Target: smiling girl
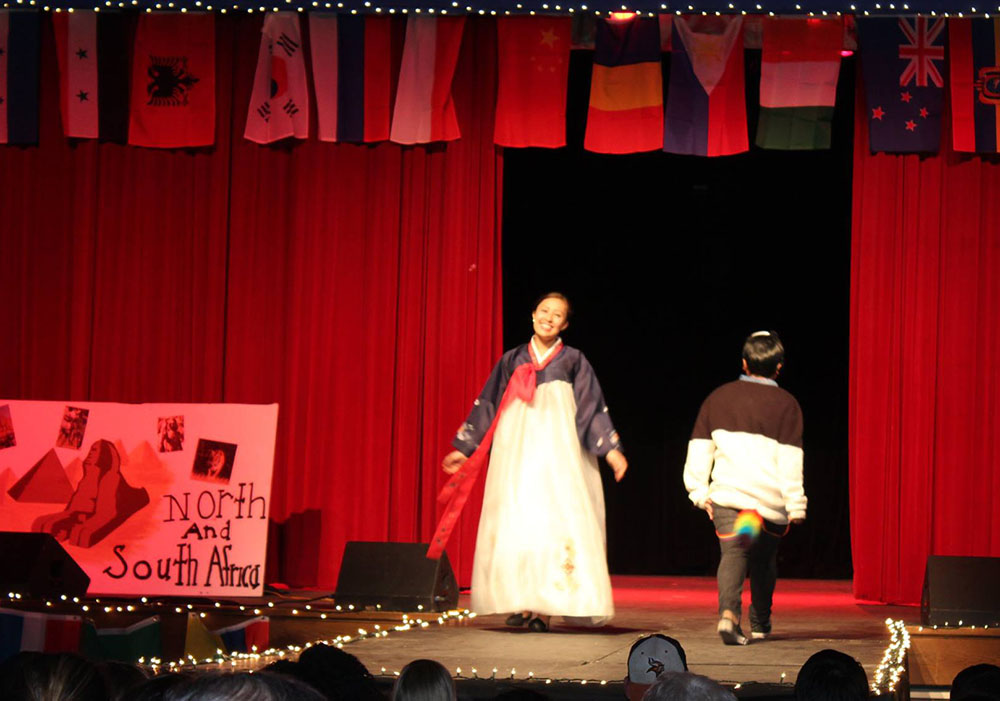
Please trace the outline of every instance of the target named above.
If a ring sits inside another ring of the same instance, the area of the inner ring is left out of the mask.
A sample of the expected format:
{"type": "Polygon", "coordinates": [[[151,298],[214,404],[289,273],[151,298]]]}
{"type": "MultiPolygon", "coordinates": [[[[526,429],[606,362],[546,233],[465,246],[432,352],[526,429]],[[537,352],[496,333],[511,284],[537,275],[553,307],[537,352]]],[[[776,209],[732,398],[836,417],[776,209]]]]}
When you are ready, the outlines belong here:
{"type": "Polygon", "coordinates": [[[596,456],[604,456],[619,482],[628,466],[593,369],[581,351],[564,345],[559,335],[567,328],[571,305],[564,295],[552,291],[539,299],[532,314],[534,333],[530,341],[503,354],[452,443],[456,449],[444,458],[443,467],[450,475],[460,471],[470,455],[489,449],[484,438],[496,418],[473,567],[472,607],[478,614],[511,613],[506,624],[516,626],[528,623],[532,631],[547,631],[550,615],[563,615],[576,623],[601,624],[614,614],[605,550],[605,507],[596,456]]]}

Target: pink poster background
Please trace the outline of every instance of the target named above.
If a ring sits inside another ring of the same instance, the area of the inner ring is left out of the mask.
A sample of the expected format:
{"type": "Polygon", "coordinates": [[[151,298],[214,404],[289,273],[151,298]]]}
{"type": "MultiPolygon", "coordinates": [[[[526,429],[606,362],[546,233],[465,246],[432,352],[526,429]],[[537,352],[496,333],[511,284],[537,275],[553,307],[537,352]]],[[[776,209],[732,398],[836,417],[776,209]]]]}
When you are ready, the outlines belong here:
{"type": "Polygon", "coordinates": [[[0,529],[11,531],[45,530],[52,533],[91,578],[90,594],[177,596],[205,595],[252,596],[262,593],[278,405],[218,404],[134,404],[0,400],[4,434],[0,449],[0,529]]]}

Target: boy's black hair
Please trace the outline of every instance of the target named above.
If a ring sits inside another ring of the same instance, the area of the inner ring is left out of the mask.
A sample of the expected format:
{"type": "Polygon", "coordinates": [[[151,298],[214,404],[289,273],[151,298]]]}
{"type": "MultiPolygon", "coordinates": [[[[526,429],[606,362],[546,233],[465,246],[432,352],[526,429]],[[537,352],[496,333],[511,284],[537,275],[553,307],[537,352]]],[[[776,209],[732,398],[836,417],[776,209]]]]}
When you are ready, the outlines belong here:
{"type": "Polygon", "coordinates": [[[770,378],[776,377],[778,370],[778,365],[784,363],[784,348],[776,332],[772,331],[759,331],[750,335],[744,342],[742,353],[742,357],[746,362],[748,371],[752,375],[770,378]]]}
{"type": "Polygon", "coordinates": [[[799,671],[794,688],[796,701],[864,701],[869,697],[868,680],[864,669],[856,659],[844,653],[830,649],[825,649],[814,654],[805,662],[799,671]]]}
{"type": "Polygon", "coordinates": [[[567,296],[561,292],[555,291],[551,291],[538,297],[532,307],[531,311],[534,312],[543,301],[549,298],[555,298],[564,302],[567,308],[566,318],[569,319],[572,315],[572,306],[567,296]]]}

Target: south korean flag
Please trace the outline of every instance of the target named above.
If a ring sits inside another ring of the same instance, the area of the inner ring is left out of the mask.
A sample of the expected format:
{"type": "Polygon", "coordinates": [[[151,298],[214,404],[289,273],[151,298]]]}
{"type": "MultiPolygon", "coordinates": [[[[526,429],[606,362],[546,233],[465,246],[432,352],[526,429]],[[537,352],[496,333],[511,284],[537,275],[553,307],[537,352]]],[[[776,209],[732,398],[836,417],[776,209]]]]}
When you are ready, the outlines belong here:
{"type": "Polygon", "coordinates": [[[307,139],[309,128],[309,97],[298,12],[275,12],[267,15],[264,21],[253,90],[246,123],[245,138],[260,144],[270,143],[288,137],[307,139]]]}

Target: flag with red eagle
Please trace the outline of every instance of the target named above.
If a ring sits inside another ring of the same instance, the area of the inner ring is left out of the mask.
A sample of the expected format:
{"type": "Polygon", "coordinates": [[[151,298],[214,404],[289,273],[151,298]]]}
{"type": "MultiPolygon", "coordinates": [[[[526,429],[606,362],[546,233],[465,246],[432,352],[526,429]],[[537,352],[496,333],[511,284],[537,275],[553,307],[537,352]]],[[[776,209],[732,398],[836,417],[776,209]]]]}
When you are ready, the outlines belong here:
{"type": "Polygon", "coordinates": [[[274,12],[267,15],[264,21],[253,90],[249,107],[244,137],[257,143],[269,143],[288,137],[307,139],[309,128],[309,94],[298,14],[294,12],[274,12]]]}
{"type": "Polygon", "coordinates": [[[129,135],[131,145],[165,148],[208,146],[214,144],[215,122],[215,26],[213,13],[140,13],[134,46],[129,135]]]}

